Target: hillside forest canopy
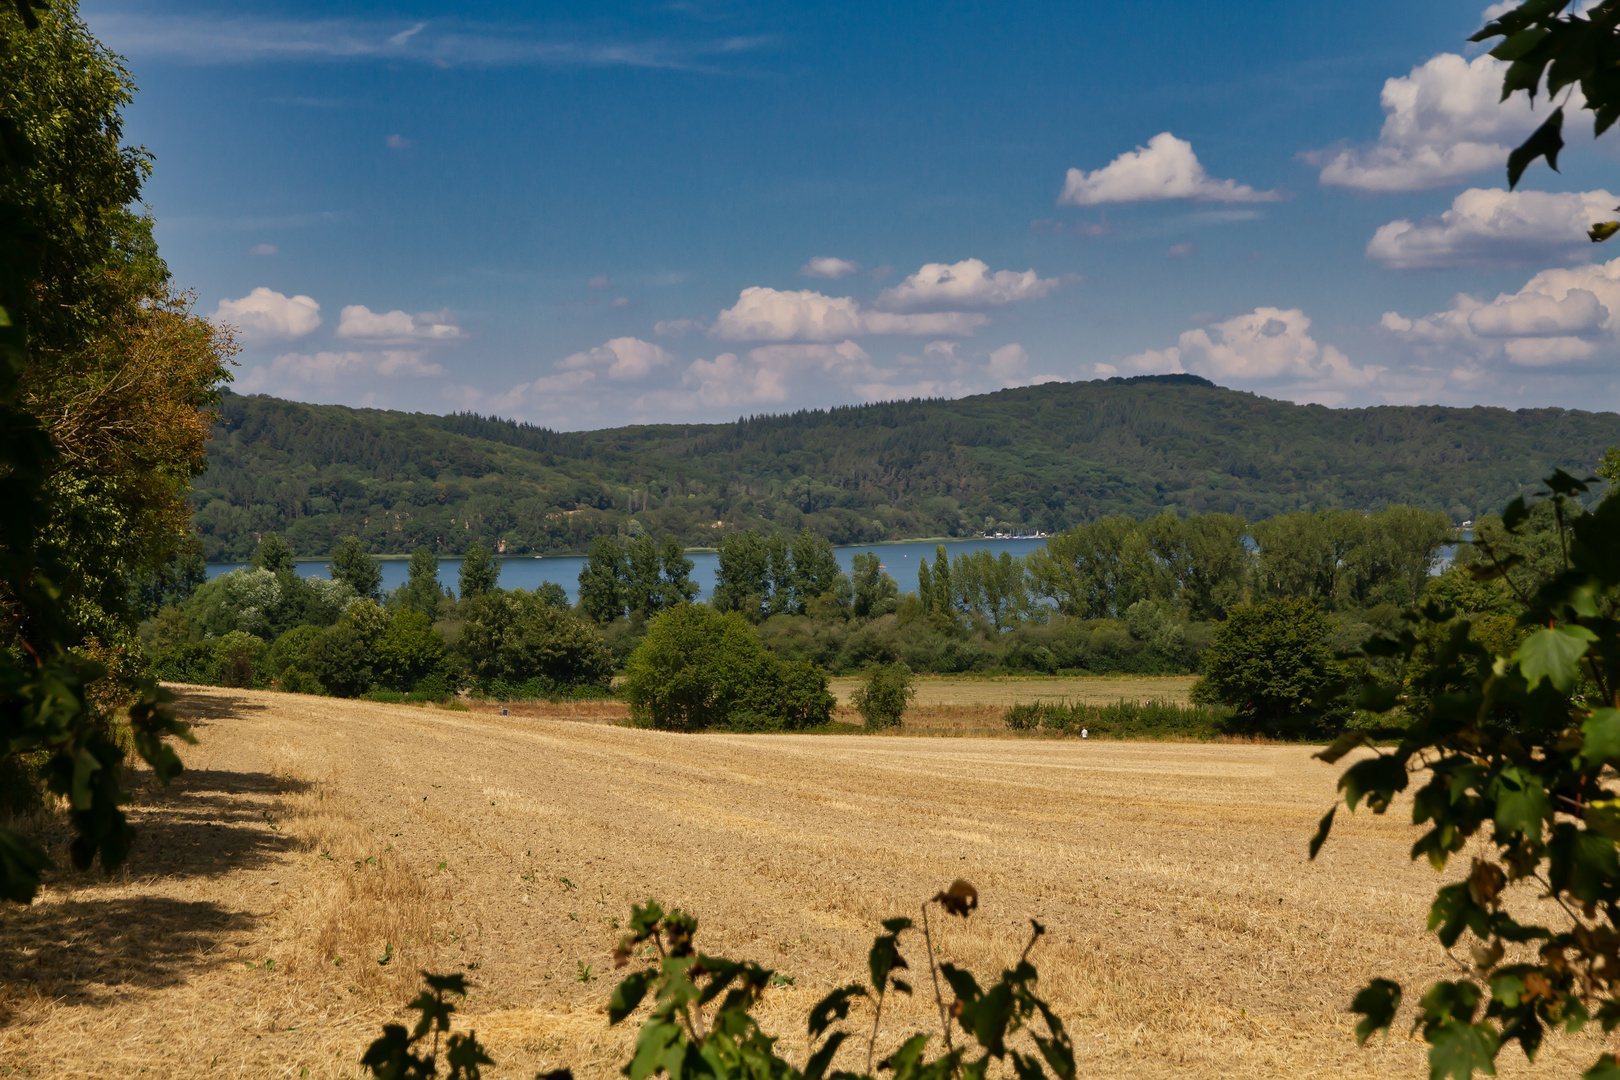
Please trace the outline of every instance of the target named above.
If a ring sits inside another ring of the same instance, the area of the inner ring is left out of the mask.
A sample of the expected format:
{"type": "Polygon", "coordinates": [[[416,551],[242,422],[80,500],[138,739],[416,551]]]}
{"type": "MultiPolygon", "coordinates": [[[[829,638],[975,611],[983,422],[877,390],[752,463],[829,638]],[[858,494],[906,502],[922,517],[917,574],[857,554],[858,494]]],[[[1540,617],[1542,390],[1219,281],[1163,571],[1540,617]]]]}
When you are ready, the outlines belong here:
{"type": "Polygon", "coordinates": [[[473,414],[440,416],[300,404],[267,396],[223,396],[204,473],[191,495],[200,547],[208,562],[247,559],[265,534],[275,531],[300,555],[325,555],[342,536],[355,535],[374,554],[405,554],[421,546],[456,556],[480,542],[503,554],[584,553],[596,537],[648,533],[707,548],[736,529],[813,533],[838,544],[1018,531],[1051,533],[1109,516],[1143,519],[1163,512],[1236,514],[1255,521],[1306,509],[1374,510],[1397,504],[1437,511],[1459,523],[1500,507],[1558,466],[1588,476],[1606,448],[1620,442],[1620,415],[1564,410],[1396,406],[1342,410],[1284,402],[1220,388],[1196,376],[1178,375],[1034,386],[956,400],[916,400],[745,418],[731,424],[654,425],[566,433],[473,414]]]}

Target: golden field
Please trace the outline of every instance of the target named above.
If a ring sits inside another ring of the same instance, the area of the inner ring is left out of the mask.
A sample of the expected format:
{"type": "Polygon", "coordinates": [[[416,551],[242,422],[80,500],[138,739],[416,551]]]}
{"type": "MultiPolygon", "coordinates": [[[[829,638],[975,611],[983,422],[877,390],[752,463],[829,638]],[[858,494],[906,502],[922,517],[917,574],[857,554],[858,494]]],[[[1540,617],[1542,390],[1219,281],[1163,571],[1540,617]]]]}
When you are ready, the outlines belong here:
{"type": "MultiPolygon", "coordinates": [[[[477,988],[461,1014],[501,1063],[485,1075],[516,1078],[567,1065],[581,1078],[616,1077],[635,1025],[609,1029],[602,1010],[614,982],[609,954],[632,903],[654,896],[698,914],[704,951],[759,960],[796,980],[768,998],[761,1019],[802,1062],[805,1012],[827,989],[860,977],[878,919],[906,912],[958,876],[979,886],[981,910],[940,930],[940,955],[990,976],[1017,957],[1032,916],[1051,930],[1035,952],[1043,991],[1069,1025],[1085,1077],[1426,1076],[1425,1046],[1404,1033],[1358,1050],[1345,1004],[1370,975],[1399,976],[1410,992],[1458,970],[1422,927],[1437,875],[1405,858],[1412,831],[1398,816],[1345,815],[1319,861],[1306,861],[1306,840],[1332,798],[1336,772],[1296,746],[863,736],[677,736],[611,725],[607,706],[533,708],[508,716],[244,691],[187,689],[182,700],[201,743],[184,751],[189,772],[170,789],[140,791],[132,812],[141,836],[128,869],[111,880],[60,874],[34,908],[0,911],[0,1074],[57,1077],[349,1077],[383,1021],[399,1017],[421,970],[466,970],[477,988]]],[[[1573,1076],[1596,1052],[1595,1040],[1550,1038],[1535,1072],[1573,1076]]],[[[884,1014],[880,1044],[931,1026],[932,999],[920,993],[884,1014]]],[[[1503,1075],[1529,1072],[1517,1048],[1502,1053],[1503,1075]]]]}

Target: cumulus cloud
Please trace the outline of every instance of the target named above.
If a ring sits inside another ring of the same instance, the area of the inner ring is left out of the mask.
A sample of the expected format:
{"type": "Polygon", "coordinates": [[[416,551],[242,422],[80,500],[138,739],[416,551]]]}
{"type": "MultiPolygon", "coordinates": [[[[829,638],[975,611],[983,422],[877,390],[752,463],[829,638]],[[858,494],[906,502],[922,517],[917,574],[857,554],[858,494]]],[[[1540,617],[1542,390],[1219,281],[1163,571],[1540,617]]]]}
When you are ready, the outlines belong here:
{"type": "Polygon", "coordinates": [[[1388,268],[1405,269],[1520,263],[1563,256],[1571,257],[1591,246],[1585,232],[1592,222],[1613,217],[1616,197],[1605,190],[1580,193],[1556,193],[1475,188],[1461,192],[1443,214],[1414,222],[1402,218],[1380,227],[1366,246],[1367,257],[1388,268]]]}
{"type": "Polygon", "coordinates": [[[834,280],[860,272],[861,266],[858,262],[831,257],[812,257],[801,267],[799,273],[804,276],[834,280]]]}
{"type": "Polygon", "coordinates": [[[757,286],[743,289],[736,304],[718,314],[709,333],[718,339],[730,341],[798,341],[823,342],[874,334],[890,334],[932,336],[963,336],[989,323],[985,315],[965,312],[942,312],[911,314],[867,310],[851,297],[831,297],[809,290],[781,290],[757,286]]]}
{"type": "Polygon", "coordinates": [[[1343,403],[1349,390],[1368,388],[1385,369],[1381,367],[1357,367],[1335,346],[1318,343],[1310,333],[1311,321],[1301,310],[1260,307],[1249,313],[1180,334],[1177,345],[1129,357],[1124,363],[1136,371],[1166,373],[1192,372],[1225,384],[1252,385],[1273,388],[1296,400],[1308,400],[1330,405],[1343,403]]]}
{"type": "Polygon", "coordinates": [[[1535,274],[1517,293],[1502,293],[1490,302],[1464,294],[1457,296],[1447,310],[1414,319],[1387,311],[1379,324],[1384,332],[1424,361],[1452,366],[1461,371],[1494,367],[1539,368],[1572,365],[1602,357],[1612,360],[1620,356],[1620,258],[1606,264],[1551,269],[1535,274]]]}
{"type": "Polygon", "coordinates": [[[307,295],[287,296],[263,286],[254,289],[245,297],[236,300],[224,299],[219,301],[211,320],[217,324],[235,326],[244,342],[283,340],[306,336],[321,325],[320,305],[307,295]]]}
{"type": "Polygon", "coordinates": [[[443,366],[426,361],[422,353],[408,350],[386,350],[371,352],[358,351],[302,353],[287,353],[275,357],[270,364],[251,368],[238,381],[239,389],[251,393],[261,392],[296,393],[309,388],[360,384],[369,379],[430,377],[444,374],[443,366]]]}
{"type": "Polygon", "coordinates": [[[1208,177],[1195,155],[1190,142],[1177,138],[1168,131],[1151,138],[1147,145],[1122,154],[1103,168],[1088,173],[1074,167],[1068,170],[1059,204],[1083,206],[1174,199],[1230,203],[1271,202],[1285,197],[1278,191],[1260,191],[1232,180],[1216,180],[1208,177]]]}
{"type": "Polygon", "coordinates": [[[1029,357],[1027,352],[1020,344],[1012,343],[990,351],[988,367],[992,377],[1005,384],[1013,383],[1021,378],[1027,369],[1029,357]]]}
{"type": "Polygon", "coordinates": [[[618,381],[646,378],[655,369],[668,364],[673,357],[660,346],[632,337],[619,337],[586,351],[575,353],[557,362],[556,367],[565,370],[605,370],[608,377],[618,381]]]}
{"type": "Polygon", "coordinates": [[[274,255],[279,253],[279,249],[275,244],[261,243],[255,245],[249,249],[249,254],[256,256],[267,256],[274,255]]]}
{"type": "MultiPolygon", "coordinates": [[[[1416,191],[1453,184],[1485,169],[1504,169],[1509,150],[1531,132],[1549,111],[1544,97],[1534,106],[1521,93],[1501,102],[1502,77],[1509,64],[1484,54],[1470,61],[1457,54],[1443,53],[1412,69],[1409,75],[1387,79],[1380,97],[1385,119],[1376,145],[1307,155],[1307,159],[1321,167],[1320,183],[1370,193],[1416,191]]],[[[1585,102],[1577,90],[1569,105],[1573,111],[1585,102]]]]}
{"type": "Polygon", "coordinates": [[[991,272],[986,262],[971,258],[954,264],[932,263],[926,264],[897,285],[882,292],[877,302],[880,307],[896,311],[911,311],[932,308],[1001,306],[1017,302],[1042,298],[1060,283],[1056,278],[1041,279],[1032,268],[1021,273],[1009,270],[991,272]]]}
{"type": "Polygon", "coordinates": [[[442,341],[454,340],[462,336],[461,329],[452,321],[448,312],[408,314],[401,310],[378,313],[363,305],[348,305],[341,310],[337,336],[344,338],[383,342],[442,341]]]}

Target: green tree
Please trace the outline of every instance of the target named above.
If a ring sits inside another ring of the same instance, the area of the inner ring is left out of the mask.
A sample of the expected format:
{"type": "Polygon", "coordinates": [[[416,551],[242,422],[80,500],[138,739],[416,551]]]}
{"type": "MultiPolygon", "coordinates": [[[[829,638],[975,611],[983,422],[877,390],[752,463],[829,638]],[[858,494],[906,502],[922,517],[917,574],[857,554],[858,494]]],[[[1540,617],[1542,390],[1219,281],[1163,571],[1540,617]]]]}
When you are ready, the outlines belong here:
{"type": "Polygon", "coordinates": [[[374,649],[366,634],[353,623],[346,619],[333,626],[326,628],[310,646],[306,655],[309,671],[326,690],[339,697],[356,697],[372,689],[376,682],[374,649]]]}
{"type": "Polygon", "coordinates": [[[440,685],[448,689],[444,668],[446,653],[444,642],[433,629],[432,622],[422,612],[408,608],[399,608],[391,613],[387,627],[375,648],[375,674],[380,685],[386,689],[398,691],[416,691],[425,680],[436,676],[440,685]]]}
{"type": "Polygon", "coordinates": [[[1333,626],[1310,599],[1283,599],[1235,608],[1217,631],[1202,660],[1204,675],[1193,689],[1194,702],[1230,705],[1244,722],[1261,730],[1282,731],[1309,723],[1312,703],[1331,686],[1337,674],[1326,642],[1333,626]]]}
{"type": "Polygon", "coordinates": [[[874,731],[900,726],[904,714],[916,694],[913,673],[902,661],[890,664],[873,665],[869,668],[862,683],[853,696],[853,702],[865,721],[866,729],[874,731]]]}
{"type": "Polygon", "coordinates": [[[813,534],[807,529],[801,529],[792,543],[792,568],[791,577],[792,599],[791,611],[796,614],[805,614],[811,601],[830,593],[836,588],[841,572],[831,543],[824,537],[813,534]]]}
{"type": "Polygon", "coordinates": [[[681,604],[658,615],[649,624],[647,636],[629,659],[624,689],[635,721],[663,730],[694,731],[733,726],[749,729],[796,728],[826,721],[834,701],[826,691],[825,676],[804,664],[785,664],[771,657],[747,623],[735,612],[722,613],[702,604],[681,604]]]}
{"type": "Polygon", "coordinates": [[[1032,609],[1024,560],[1013,558],[1009,552],[996,553],[983,549],[958,555],[953,562],[951,574],[961,610],[988,621],[998,634],[1029,615],[1032,609]]]}
{"type": "Polygon", "coordinates": [[[933,572],[934,604],[936,609],[947,614],[954,609],[954,588],[951,576],[949,558],[944,544],[937,544],[933,572]]]}
{"type": "Polygon", "coordinates": [[[1032,590],[1053,600],[1062,614],[1093,619],[1117,617],[1138,600],[1165,596],[1170,589],[1165,568],[1154,556],[1148,525],[1120,517],[1109,517],[1061,532],[1026,558],[1032,590]]]}
{"type": "Polygon", "coordinates": [[[1192,619],[1218,621],[1225,619],[1230,610],[1247,599],[1253,571],[1253,559],[1246,543],[1249,525],[1241,516],[1219,513],[1190,515],[1184,519],[1166,511],[1148,524],[1149,545],[1156,558],[1161,560],[1170,579],[1173,597],[1192,619]]]}
{"type": "Polygon", "coordinates": [[[579,603],[582,610],[597,622],[608,622],[624,616],[626,609],[626,599],[624,583],[629,571],[624,548],[614,537],[598,536],[592,541],[579,576],[579,603]]]}
{"type": "Polygon", "coordinates": [[[463,559],[458,580],[459,593],[463,600],[497,590],[502,565],[489,547],[476,541],[468,549],[463,559]]]}
{"type": "Polygon", "coordinates": [[[430,620],[437,619],[440,600],[444,598],[445,591],[438,581],[439,558],[431,549],[419,547],[412,553],[408,566],[407,581],[397,588],[389,599],[395,605],[420,612],[430,620]]]}
{"type": "Polygon", "coordinates": [[[342,538],[333,549],[330,555],[331,575],[333,579],[348,585],[355,595],[378,601],[382,601],[382,564],[368,552],[358,536],[350,535],[342,538]]]}
{"type": "Polygon", "coordinates": [[[660,554],[660,563],[663,575],[660,602],[663,609],[694,601],[700,591],[699,586],[689,578],[696,564],[685,555],[684,547],[676,537],[668,535],[663,542],[660,554]]]}
{"type": "Polygon", "coordinates": [[[930,571],[927,558],[919,559],[918,574],[918,597],[921,610],[925,615],[935,609],[935,598],[933,580],[933,576],[930,571]]]}
{"type": "Polygon", "coordinates": [[[740,530],[723,535],[719,546],[715,588],[711,598],[712,605],[719,611],[737,611],[756,618],[764,613],[770,590],[767,549],[763,537],[754,530],[740,530]]]}
{"type": "Polygon", "coordinates": [[[164,608],[177,608],[185,604],[207,578],[206,562],[196,537],[192,534],[168,562],[158,566],[137,568],[130,576],[131,599],[129,605],[134,614],[143,620],[151,618],[164,608]]]}
{"type": "Polygon", "coordinates": [[[284,572],[295,572],[296,564],[290,548],[278,534],[271,532],[265,535],[252,556],[251,565],[256,569],[278,574],[284,572]]]}
{"type": "Polygon", "coordinates": [[[596,629],[541,595],[520,589],[481,594],[469,602],[465,623],[455,644],[474,680],[484,690],[531,687],[531,692],[549,693],[587,687],[603,691],[610,685],[613,665],[610,653],[596,629]]]}
{"type": "Polygon", "coordinates": [[[854,556],[851,577],[853,588],[853,614],[858,618],[874,618],[894,611],[898,597],[898,586],[894,579],[883,569],[878,554],[862,553],[854,556]]]}
{"type": "Polygon", "coordinates": [[[246,688],[256,686],[259,680],[257,669],[268,647],[262,638],[240,631],[234,631],[225,635],[215,643],[216,674],[220,686],[246,688]]]}

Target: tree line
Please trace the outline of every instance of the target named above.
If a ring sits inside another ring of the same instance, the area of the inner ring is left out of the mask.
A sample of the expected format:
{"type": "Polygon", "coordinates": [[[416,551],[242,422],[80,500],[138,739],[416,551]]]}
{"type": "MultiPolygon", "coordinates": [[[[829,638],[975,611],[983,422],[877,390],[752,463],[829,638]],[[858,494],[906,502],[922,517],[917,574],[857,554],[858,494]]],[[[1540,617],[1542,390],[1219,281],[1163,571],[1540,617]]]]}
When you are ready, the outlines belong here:
{"type": "Polygon", "coordinates": [[[262,396],[226,395],[192,499],[200,542],[209,561],[240,561],[272,530],[303,555],[324,553],[343,535],[357,535],[378,554],[405,554],[419,546],[458,556],[476,541],[508,554],[585,553],[596,538],[640,531],[710,548],[731,530],[811,532],[841,546],[925,536],[960,538],[1019,529],[1052,533],[1104,517],[1147,518],[1170,506],[1180,515],[1224,513],[1256,521],[1313,508],[1368,509],[1407,504],[1468,521],[1534,485],[1549,463],[1590,471],[1606,447],[1620,441],[1620,417],[1574,411],[1393,407],[1331,411],[1225,390],[1192,376],[1155,376],[1015,389],[953,401],[896,402],[741,419],[734,424],[666,425],[564,433],[489,417],[424,415],[295,403],[262,396]]]}

